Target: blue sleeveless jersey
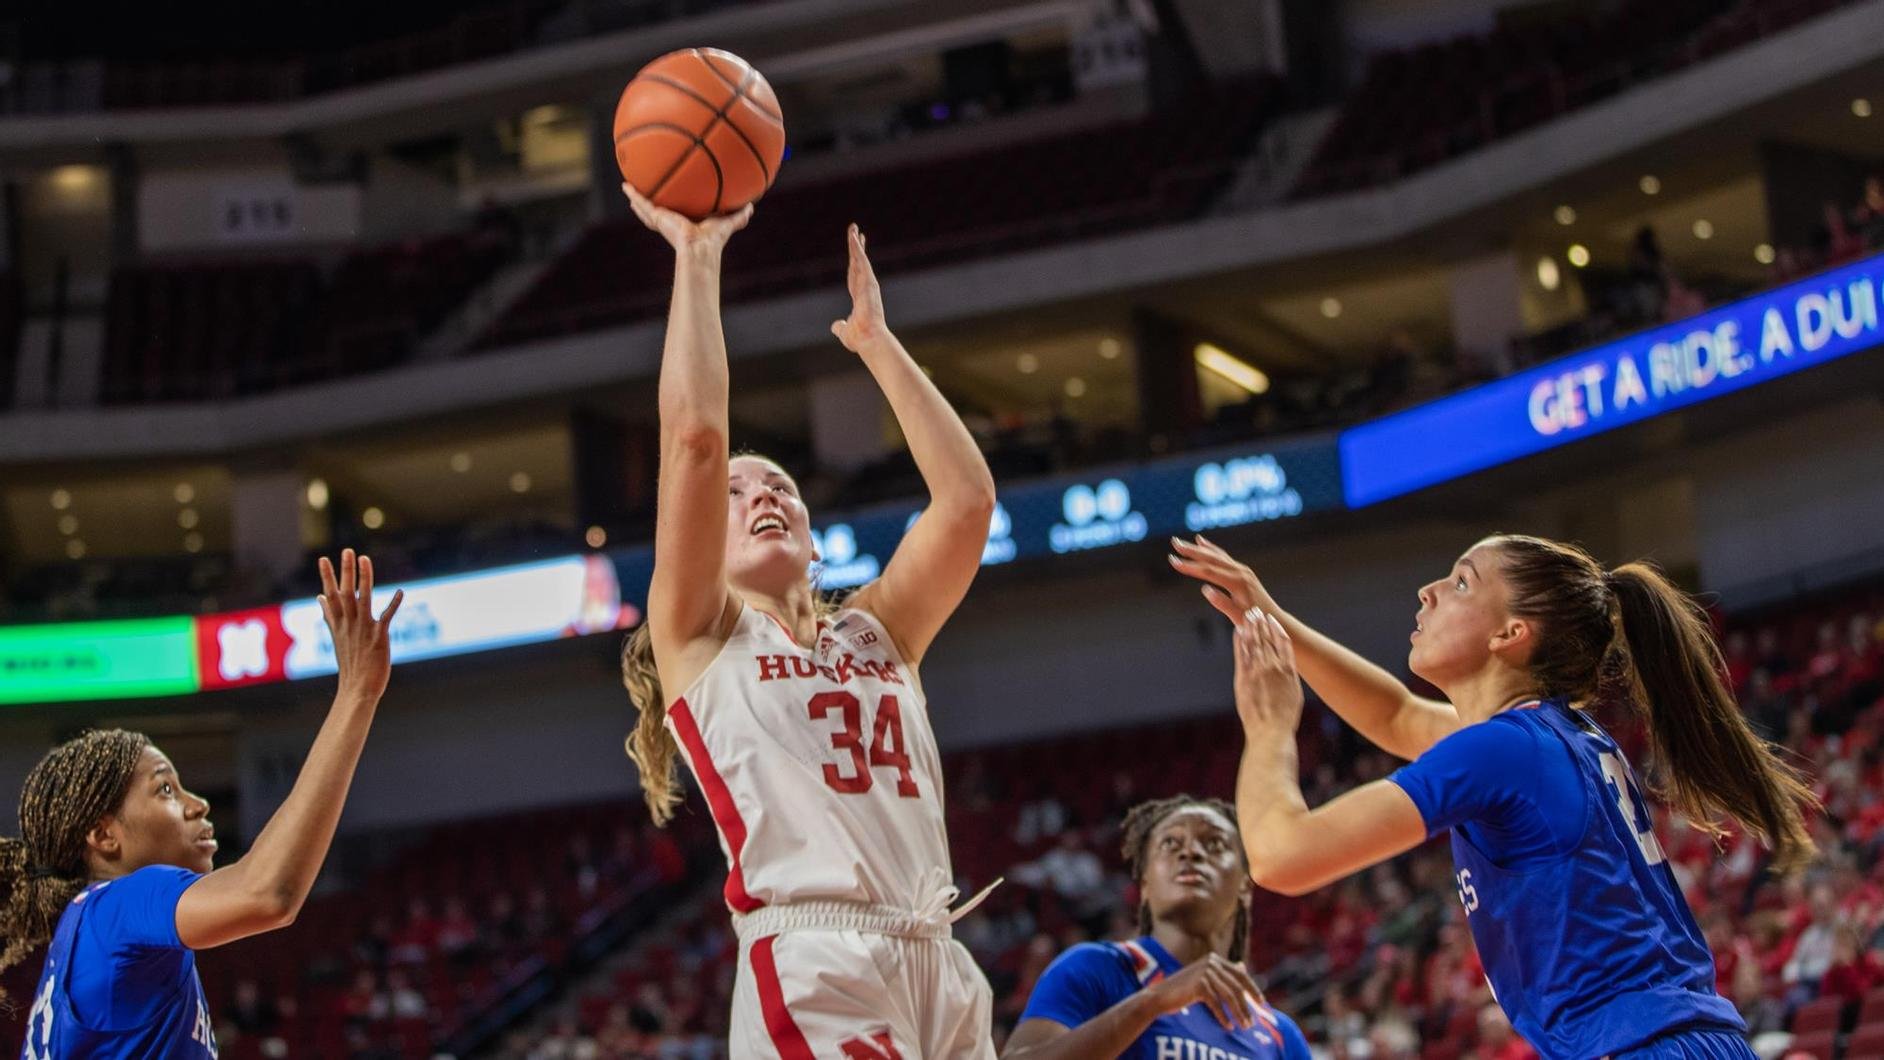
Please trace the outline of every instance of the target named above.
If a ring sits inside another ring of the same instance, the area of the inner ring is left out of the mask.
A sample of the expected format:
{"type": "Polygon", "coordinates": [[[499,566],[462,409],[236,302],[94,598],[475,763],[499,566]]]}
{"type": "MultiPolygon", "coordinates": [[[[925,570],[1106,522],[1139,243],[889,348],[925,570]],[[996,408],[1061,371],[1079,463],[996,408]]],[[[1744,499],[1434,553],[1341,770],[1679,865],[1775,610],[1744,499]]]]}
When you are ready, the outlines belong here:
{"type": "Polygon", "coordinates": [[[71,901],[55,929],[27,1022],[22,1060],[172,1060],[200,1060],[217,1057],[217,1048],[193,953],[179,940],[174,920],[178,899],[201,875],[181,868],[153,865],[115,880],[94,883],[71,901]]]}
{"type": "Polygon", "coordinates": [[[1675,1029],[1744,1031],[1745,1025],[1732,1004],[1715,993],[1714,962],[1653,831],[1649,809],[1616,742],[1562,702],[1548,701],[1509,711],[1455,733],[1390,778],[1412,797],[1431,835],[1450,829],[1458,889],[1489,983],[1516,1030],[1545,1057],[1584,1060],[1627,1049],[1675,1029]]]}
{"type": "MultiPolygon", "coordinates": [[[[1020,1020],[1048,1019],[1074,1029],[1139,991],[1184,968],[1151,936],[1125,942],[1079,944],[1056,958],[1037,982],[1020,1020]]],[[[1311,1060],[1306,1040],[1292,1020],[1266,1005],[1255,1006],[1255,1027],[1228,1031],[1202,1004],[1193,1004],[1178,1012],[1161,1015],[1120,1055],[1120,1060],[1311,1060]]]]}

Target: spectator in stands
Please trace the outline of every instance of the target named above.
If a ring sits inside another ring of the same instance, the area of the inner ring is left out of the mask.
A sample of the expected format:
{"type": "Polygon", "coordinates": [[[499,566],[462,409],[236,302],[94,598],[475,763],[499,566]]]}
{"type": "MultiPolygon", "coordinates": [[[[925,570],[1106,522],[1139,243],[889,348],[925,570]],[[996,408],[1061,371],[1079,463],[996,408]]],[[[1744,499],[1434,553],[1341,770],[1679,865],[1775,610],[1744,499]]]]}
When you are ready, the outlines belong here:
{"type": "Polygon", "coordinates": [[[446,899],[443,915],[437,924],[436,941],[439,954],[458,963],[464,963],[477,958],[483,948],[479,925],[471,917],[462,898],[454,895],[446,899]]]}
{"type": "Polygon", "coordinates": [[[1867,178],[1864,186],[1863,199],[1856,213],[1857,226],[1867,244],[1874,247],[1884,244],[1884,179],[1874,175],[1867,178]]]}
{"type": "Polygon", "coordinates": [[[551,903],[547,891],[541,887],[533,887],[526,896],[525,905],[522,917],[523,935],[527,942],[538,943],[561,933],[564,920],[551,903]]]}
{"type": "Polygon", "coordinates": [[[1845,213],[1836,202],[1826,201],[1822,209],[1822,229],[1817,236],[1822,261],[1827,265],[1841,264],[1859,255],[1864,250],[1864,240],[1847,222],[1845,213]]]}
{"type": "Polygon", "coordinates": [[[1626,265],[1630,303],[1618,313],[1626,320],[1633,322],[1661,320],[1668,289],[1668,275],[1664,256],[1653,228],[1644,224],[1637,231],[1631,243],[1626,265]]]}
{"type": "Polygon", "coordinates": [[[419,964],[428,960],[438,943],[438,921],[431,915],[429,903],[423,897],[414,897],[409,901],[406,923],[393,938],[388,957],[392,963],[419,964]]]}
{"type": "Polygon", "coordinates": [[[598,1044],[594,1038],[583,1032],[574,1019],[566,1019],[559,1022],[552,1034],[539,1043],[528,1055],[528,1060],[597,1060],[601,1056],[598,1044]]]}
{"type": "Polygon", "coordinates": [[[1122,830],[1123,855],[1140,896],[1138,939],[1114,944],[1078,944],[1059,957],[1042,974],[1002,1055],[1003,1060],[1081,1060],[1116,1057],[1147,1060],[1176,1055],[1237,1055],[1309,1060],[1308,1044],[1291,1019],[1270,1008],[1244,966],[1250,926],[1248,876],[1231,807],[1222,802],[1181,795],[1141,804],[1128,814],[1122,830]]]}
{"type": "Polygon", "coordinates": [[[1884,981],[1884,969],[1873,952],[1863,948],[1858,928],[1851,924],[1843,924],[1837,929],[1831,966],[1827,970],[1821,985],[1820,997],[1841,997],[1847,1004],[1855,1005],[1862,1001],[1866,994],[1884,981]]]}
{"type": "Polygon", "coordinates": [[[365,932],[355,939],[352,947],[353,955],[359,963],[373,967],[382,967],[388,963],[396,930],[390,914],[379,913],[372,918],[365,932]]]}
{"type": "Polygon", "coordinates": [[[510,892],[501,890],[492,895],[485,918],[485,936],[487,947],[491,953],[501,955],[511,953],[528,938],[523,920],[516,908],[515,900],[510,892]]]}
{"type": "Polygon", "coordinates": [[[1048,888],[1069,902],[1076,916],[1084,921],[1098,913],[1105,898],[1107,883],[1104,867],[1096,855],[1085,846],[1081,832],[1075,828],[1061,832],[1058,844],[1034,861],[1015,866],[1009,875],[1016,881],[1030,886],[1048,888]]]}
{"type": "Polygon", "coordinates": [[[1365,1051],[1367,1047],[1366,1038],[1369,1027],[1367,1016],[1350,999],[1347,991],[1340,983],[1330,984],[1323,998],[1322,1012],[1323,1022],[1323,1039],[1333,1050],[1338,1057],[1352,1055],[1358,1050],[1365,1051]]]}
{"type": "Polygon", "coordinates": [[[377,975],[372,970],[363,968],[356,972],[352,987],[337,1001],[338,1016],[350,1026],[385,1020],[390,1012],[390,1002],[386,994],[380,989],[377,975]]]}
{"type": "Polygon", "coordinates": [[[1029,845],[1039,839],[1058,836],[1067,825],[1067,813],[1065,807],[1052,792],[1044,792],[1038,797],[1023,805],[1018,813],[1013,835],[1015,842],[1024,846],[1029,845]]]}
{"type": "Polygon", "coordinates": [[[423,995],[414,988],[408,973],[401,969],[394,969],[388,973],[385,996],[387,1001],[387,1008],[392,1018],[402,1020],[424,1019],[428,1014],[428,1007],[423,995]]]}
{"type": "Polygon", "coordinates": [[[1537,1060],[1538,1054],[1531,1046],[1516,1036],[1507,1017],[1500,1006],[1494,1002],[1485,1005],[1479,1010],[1477,1022],[1479,1043],[1476,1055],[1478,1060],[1537,1060]]]}
{"type": "Polygon", "coordinates": [[[1810,894],[1810,922],[1793,943],[1791,957],[1783,967],[1782,978],[1788,988],[1787,999],[1790,1008],[1816,997],[1821,982],[1835,959],[1834,946],[1838,928],[1837,911],[1833,891],[1829,885],[1819,884],[1812,888],[1810,894]]]}
{"type": "Polygon", "coordinates": [[[578,894],[586,901],[593,897],[599,884],[599,876],[592,842],[587,834],[579,831],[570,837],[569,846],[564,859],[565,878],[574,884],[578,894]]]}
{"type": "Polygon", "coordinates": [[[251,1036],[266,1036],[274,1033],[281,1023],[280,1009],[274,1000],[264,995],[256,980],[246,977],[239,980],[227,1012],[228,1023],[241,1034],[251,1036]]]}

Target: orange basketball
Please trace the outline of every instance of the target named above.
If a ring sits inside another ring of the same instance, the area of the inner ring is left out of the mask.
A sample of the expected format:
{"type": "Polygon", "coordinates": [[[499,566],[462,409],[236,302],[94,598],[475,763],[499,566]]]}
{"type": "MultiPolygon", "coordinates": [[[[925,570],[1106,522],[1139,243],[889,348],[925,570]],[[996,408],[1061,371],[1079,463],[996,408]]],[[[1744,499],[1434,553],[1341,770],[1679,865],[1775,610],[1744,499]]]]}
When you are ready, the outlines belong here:
{"type": "Polygon", "coordinates": [[[777,97],[762,75],[739,57],[723,50],[694,48],[672,52],[647,64],[622,92],[614,118],[615,151],[620,170],[628,183],[657,203],[694,219],[732,212],[760,197],[774,180],[783,156],[786,135],[777,97]]]}

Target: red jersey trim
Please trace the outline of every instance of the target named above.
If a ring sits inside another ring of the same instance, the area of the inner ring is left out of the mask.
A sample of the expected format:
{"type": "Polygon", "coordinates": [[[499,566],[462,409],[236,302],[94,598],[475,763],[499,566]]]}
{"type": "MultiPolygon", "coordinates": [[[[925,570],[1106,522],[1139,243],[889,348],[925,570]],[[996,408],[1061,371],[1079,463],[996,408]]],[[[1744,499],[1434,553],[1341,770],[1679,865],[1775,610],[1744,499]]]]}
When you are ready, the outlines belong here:
{"type": "Polygon", "coordinates": [[[714,764],[685,699],[678,699],[669,707],[668,715],[675,732],[691,763],[695,776],[701,787],[716,825],[728,849],[730,868],[724,888],[725,902],[735,911],[746,914],[763,907],[765,903],[752,897],[746,889],[741,862],[741,852],[747,839],[747,829],[729,789],[714,764]]]}
{"type": "Polygon", "coordinates": [[[807,1040],[786,1007],[777,971],[773,949],[777,936],[767,936],[756,941],[750,949],[750,961],[760,999],[762,1014],[768,1033],[782,1060],[815,1060],[807,1040]]]}

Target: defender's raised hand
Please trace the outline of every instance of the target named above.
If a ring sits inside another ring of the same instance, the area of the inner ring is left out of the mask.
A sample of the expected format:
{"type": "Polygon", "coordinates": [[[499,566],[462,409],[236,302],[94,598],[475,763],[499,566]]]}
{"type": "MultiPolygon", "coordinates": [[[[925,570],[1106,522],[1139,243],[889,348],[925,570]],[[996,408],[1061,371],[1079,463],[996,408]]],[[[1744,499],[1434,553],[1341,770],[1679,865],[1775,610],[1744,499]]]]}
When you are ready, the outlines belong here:
{"type": "Polygon", "coordinates": [[[339,573],[325,556],[318,561],[323,588],[319,603],[333,640],[341,691],[376,700],[385,692],[390,676],[390,624],[403,599],[403,591],[397,592],[385,612],[376,619],[372,614],[373,570],[371,559],[363,555],[357,557],[351,548],[342,551],[339,573]]]}
{"type": "Polygon", "coordinates": [[[1252,609],[1238,622],[1234,638],[1235,658],[1235,696],[1238,713],[1247,729],[1257,726],[1272,726],[1294,732],[1300,720],[1305,697],[1290,638],[1280,622],[1274,616],[1252,609]]]}
{"type": "Polygon", "coordinates": [[[854,222],[847,230],[848,260],[847,285],[853,304],[850,316],[832,324],[832,332],[848,350],[861,353],[866,345],[888,334],[880,286],[866,252],[866,238],[854,222]]]}

